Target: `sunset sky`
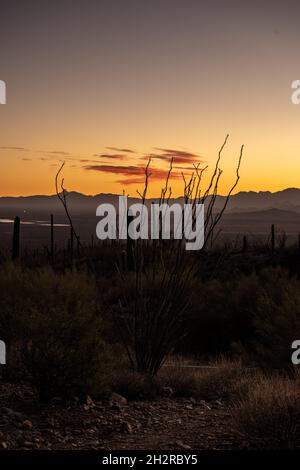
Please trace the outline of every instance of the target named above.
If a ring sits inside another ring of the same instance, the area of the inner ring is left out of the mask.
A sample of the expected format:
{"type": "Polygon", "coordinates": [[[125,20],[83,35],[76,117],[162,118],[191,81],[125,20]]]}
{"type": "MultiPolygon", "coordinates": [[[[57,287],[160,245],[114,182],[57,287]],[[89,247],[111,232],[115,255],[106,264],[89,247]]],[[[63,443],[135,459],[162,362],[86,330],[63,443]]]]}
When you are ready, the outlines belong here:
{"type": "Polygon", "coordinates": [[[228,132],[230,136],[220,167],[224,170],[220,191],[224,194],[232,182],[241,144],[245,145],[240,182],[237,190],[277,190],[289,187],[300,187],[300,107],[291,103],[291,82],[300,78],[299,42],[300,38],[300,1],[249,1],[153,0],[148,2],[139,0],[70,0],[18,1],[1,2],[0,21],[0,78],[7,84],[7,105],[0,105],[0,195],[54,194],[54,178],[61,161],[66,160],[64,174],[66,188],[89,194],[125,191],[133,196],[143,180],[142,169],[149,154],[153,155],[151,195],[158,195],[163,184],[170,157],[174,156],[173,194],[179,195],[182,191],[181,171],[187,172],[194,162],[201,162],[211,171],[219,148],[228,132]]]}

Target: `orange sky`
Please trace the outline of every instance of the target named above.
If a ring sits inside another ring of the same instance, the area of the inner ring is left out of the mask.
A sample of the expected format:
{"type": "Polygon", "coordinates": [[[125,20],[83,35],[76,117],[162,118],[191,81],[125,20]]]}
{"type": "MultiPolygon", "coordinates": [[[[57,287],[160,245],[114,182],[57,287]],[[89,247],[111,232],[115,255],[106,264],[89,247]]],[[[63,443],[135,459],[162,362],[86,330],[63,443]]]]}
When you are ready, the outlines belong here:
{"type": "MultiPolygon", "coordinates": [[[[47,10],[30,1],[16,10],[9,6],[4,7],[4,27],[0,30],[1,58],[0,78],[7,83],[7,104],[0,106],[0,131],[0,195],[53,194],[55,174],[61,161],[66,160],[64,175],[67,189],[92,194],[103,192],[121,193],[123,189],[132,196],[141,187],[139,170],[148,154],[154,154],[152,165],[154,169],[149,195],[159,195],[170,155],[175,155],[175,166],[190,167],[192,162],[200,160],[212,170],[218,150],[227,133],[231,135],[220,166],[224,171],[219,192],[225,193],[232,183],[241,143],[245,147],[238,190],[277,190],[289,187],[299,187],[300,153],[300,107],[291,103],[291,82],[300,77],[298,54],[299,34],[298,20],[300,8],[296,1],[272,2],[272,9],[258,1],[247,5],[232,1],[226,2],[216,1],[204,6],[195,1],[152,2],[147,6],[138,2],[82,2],[64,0],[58,4],[48,3],[47,10]]],[[[174,195],[182,194],[183,183],[179,177],[171,182],[174,195]]]]}

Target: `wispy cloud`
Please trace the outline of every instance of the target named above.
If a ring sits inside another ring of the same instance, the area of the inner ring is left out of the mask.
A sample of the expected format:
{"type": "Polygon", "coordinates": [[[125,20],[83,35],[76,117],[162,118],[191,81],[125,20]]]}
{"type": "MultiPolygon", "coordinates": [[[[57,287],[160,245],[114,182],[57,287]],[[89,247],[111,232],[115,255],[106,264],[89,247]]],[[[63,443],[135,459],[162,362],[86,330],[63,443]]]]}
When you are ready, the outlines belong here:
{"type": "Polygon", "coordinates": [[[94,157],[97,157],[102,159],[115,160],[123,160],[127,158],[128,158],[128,156],[118,153],[119,154],[102,153],[100,154],[93,154],[94,157]]]}
{"type": "MultiPolygon", "coordinates": [[[[205,162],[200,155],[194,153],[176,149],[154,147],[154,150],[157,150],[158,152],[150,154],[151,158],[157,159],[165,162],[169,162],[173,157],[173,162],[177,164],[200,163],[205,162]]],[[[149,155],[145,156],[141,158],[146,161],[149,157],[149,155]]]]}
{"type": "Polygon", "coordinates": [[[65,161],[69,162],[70,168],[76,168],[88,171],[95,171],[116,176],[115,182],[125,185],[143,184],[145,180],[145,166],[150,156],[152,160],[150,167],[150,176],[151,180],[164,181],[168,175],[169,169],[167,165],[173,157],[173,170],[170,176],[170,180],[175,180],[181,178],[183,171],[189,174],[194,170],[193,165],[204,162],[201,156],[195,153],[186,150],[163,147],[153,147],[153,152],[146,154],[139,154],[133,149],[122,147],[108,146],[104,148],[112,152],[105,151],[93,154],[91,159],[89,155],[76,155],[64,150],[35,150],[24,147],[10,146],[2,146],[0,150],[8,150],[26,152],[32,152],[31,158],[22,158],[22,154],[18,156],[24,161],[36,161],[47,162],[52,167],[57,166],[60,162],[65,161]]]}
{"type": "Polygon", "coordinates": [[[42,152],[55,155],[70,155],[70,153],[69,152],[61,151],[40,151],[42,152]]]}
{"type": "Polygon", "coordinates": [[[87,170],[90,170],[102,172],[103,172],[126,175],[130,174],[131,175],[138,175],[142,174],[144,170],[142,166],[128,166],[112,165],[108,165],[100,164],[98,165],[94,165],[83,167],[87,170]]]}
{"type": "Polygon", "coordinates": [[[9,150],[24,151],[30,151],[30,149],[23,147],[19,147],[7,146],[9,147],[2,146],[1,148],[0,146],[0,150],[9,150]]]}
{"type": "MultiPolygon", "coordinates": [[[[118,179],[117,182],[126,185],[143,183],[145,180],[145,167],[141,165],[142,166],[128,165],[130,166],[112,165],[104,165],[93,165],[85,166],[84,169],[90,171],[96,171],[104,173],[107,173],[124,176],[126,178],[118,179]]],[[[153,180],[165,180],[168,174],[168,170],[156,168],[149,168],[150,178],[153,180]]],[[[176,172],[172,172],[170,179],[177,179],[181,177],[180,173],[176,172]]]]}
{"type": "Polygon", "coordinates": [[[132,149],[125,148],[111,147],[105,147],[106,149],[111,150],[122,153],[124,152],[127,153],[136,153],[136,151],[132,149]]]}

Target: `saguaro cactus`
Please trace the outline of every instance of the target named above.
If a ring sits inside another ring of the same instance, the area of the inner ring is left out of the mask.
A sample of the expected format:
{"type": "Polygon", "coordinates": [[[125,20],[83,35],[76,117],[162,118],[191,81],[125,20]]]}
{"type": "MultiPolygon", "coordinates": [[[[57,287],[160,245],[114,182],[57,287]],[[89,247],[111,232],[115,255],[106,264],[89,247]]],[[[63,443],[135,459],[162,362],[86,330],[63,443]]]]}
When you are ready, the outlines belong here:
{"type": "Polygon", "coordinates": [[[126,255],[127,261],[127,269],[130,271],[134,269],[134,240],[129,236],[128,229],[130,224],[133,219],[134,221],[134,216],[128,213],[127,216],[127,251],[126,255]]]}
{"type": "Polygon", "coordinates": [[[275,227],[273,223],[271,226],[271,250],[272,254],[274,253],[275,249],[275,227]]]}
{"type": "Polygon", "coordinates": [[[17,215],[14,220],[13,233],[13,240],[12,255],[12,259],[15,260],[19,258],[20,254],[20,219],[17,215]]]}
{"type": "Polygon", "coordinates": [[[73,261],[74,245],[74,234],[73,227],[71,227],[70,230],[70,254],[71,262],[73,261]]]}
{"type": "Polygon", "coordinates": [[[50,255],[50,259],[52,265],[54,262],[54,221],[53,214],[51,214],[51,238],[50,255]]]}
{"type": "Polygon", "coordinates": [[[248,243],[246,235],[243,236],[243,241],[242,250],[243,252],[247,251],[248,245],[248,243]]]}

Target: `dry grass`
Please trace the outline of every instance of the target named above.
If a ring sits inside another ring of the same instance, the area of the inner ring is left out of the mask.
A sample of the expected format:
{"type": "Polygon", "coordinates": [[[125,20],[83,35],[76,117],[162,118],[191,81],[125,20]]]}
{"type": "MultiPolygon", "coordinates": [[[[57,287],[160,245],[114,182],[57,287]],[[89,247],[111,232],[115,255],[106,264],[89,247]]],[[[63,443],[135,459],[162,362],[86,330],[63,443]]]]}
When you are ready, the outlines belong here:
{"type": "Polygon", "coordinates": [[[118,364],[110,364],[109,369],[104,377],[100,388],[109,391],[119,393],[130,400],[149,399],[158,399],[162,396],[186,397],[209,401],[218,399],[227,400],[231,400],[239,395],[243,382],[243,376],[246,374],[239,361],[229,361],[224,359],[211,363],[208,368],[198,368],[190,367],[193,361],[188,359],[174,358],[168,361],[168,364],[161,369],[158,375],[154,378],[146,374],[141,374],[130,369],[128,362],[124,362],[124,357],[122,363],[118,364]]]}
{"type": "Polygon", "coordinates": [[[116,392],[127,398],[129,400],[154,400],[160,396],[160,392],[159,387],[155,379],[150,376],[145,374],[141,374],[132,370],[126,369],[115,371],[111,376],[111,381],[109,387],[112,392],[116,392]]]}
{"type": "Polygon", "coordinates": [[[244,399],[239,400],[232,409],[233,423],[235,428],[243,439],[248,447],[253,448],[295,448],[300,446],[300,391],[297,380],[285,377],[276,376],[268,377],[257,373],[248,384],[248,391],[244,399]]]}
{"type": "Polygon", "coordinates": [[[190,361],[186,362],[181,360],[173,360],[169,367],[165,366],[160,372],[158,378],[161,387],[170,387],[173,391],[175,396],[192,397],[209,401],[218,399],[229,400],[237,393],[239,381],[245,372],[241,365],[240,361],[232,361],[222,358],[209,364],[208,367],[195,368],[189,367],[190,361]]]}

